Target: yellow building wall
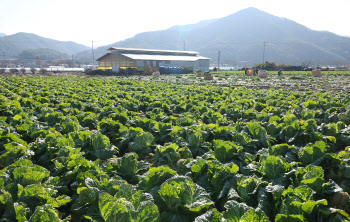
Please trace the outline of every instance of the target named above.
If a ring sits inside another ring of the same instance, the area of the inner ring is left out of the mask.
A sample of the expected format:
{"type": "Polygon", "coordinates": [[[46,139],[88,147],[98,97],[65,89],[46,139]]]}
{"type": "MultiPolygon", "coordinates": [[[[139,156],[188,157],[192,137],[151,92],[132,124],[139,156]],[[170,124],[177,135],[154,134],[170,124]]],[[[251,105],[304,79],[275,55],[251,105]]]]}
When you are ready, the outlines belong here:
{"type": "Polygon", "coordinates": [[[136,61],[127,57],[124,56],[117,53],[111,53],[107,55],[99,60],[99,67],[109,67],[116,66],[116,65],[120,67],[136,67],[136,61]]]}

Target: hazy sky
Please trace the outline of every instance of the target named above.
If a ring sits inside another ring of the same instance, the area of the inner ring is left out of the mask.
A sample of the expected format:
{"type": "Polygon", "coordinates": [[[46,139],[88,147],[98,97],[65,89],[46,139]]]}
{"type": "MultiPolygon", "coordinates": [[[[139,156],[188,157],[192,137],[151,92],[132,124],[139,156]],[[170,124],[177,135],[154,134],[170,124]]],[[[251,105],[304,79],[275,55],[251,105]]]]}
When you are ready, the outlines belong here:
{"type": "Polygon", "coordinates": [[[199,21],[226,16],[248,7],[254,7],[277,16],[288,18],[315,30],[326,30],[341,35],[350,36],[350,0],[233,0],[178,0],[174,1],[154,0],[99,0],[95,1],[85,0],[0,0],[0,32],[8,35],[20,32],[33,33],[45,37],[63,41],[71,41],[90,46],[91,40],[95,40],[95,45],[107,45],[131,37],[138,33],[142,32],[166,29],[174,25],[191,24],[199,21]]]}

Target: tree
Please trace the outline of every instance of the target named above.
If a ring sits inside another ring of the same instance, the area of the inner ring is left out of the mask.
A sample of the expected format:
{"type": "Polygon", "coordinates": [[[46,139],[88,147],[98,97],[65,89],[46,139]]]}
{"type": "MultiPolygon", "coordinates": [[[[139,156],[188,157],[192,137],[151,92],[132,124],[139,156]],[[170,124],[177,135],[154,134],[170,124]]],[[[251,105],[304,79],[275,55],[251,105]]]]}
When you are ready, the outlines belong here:
{"type": "Polygon", "coordinates": [[[276,64],[273,62],[269,63],[271,62],[266,61],[265,63],[261,64],[257,64],[251,68],[255,69],[264,70],[270,71],[278,69],[277,68],[276,64]]]}
{"type": "Polygon", "coordinates": [[[304,62],[303,61],[301,65],[304,69],[310,67],[310,63],[312,62],[308,61],[305,61],[304,62]]]}
{"type": "Polygon", "coordinates": [[[30,70],[32,74],[35,74],[36,73],[36,69],[35,68],[31,68],[30,70]]]}
{"type": "Polygon", "coordinates": [[[41,74],[46,74],[47,73],[47,69],[45,68],[41,68],[39,72],[41,74]]]}
{"type": "Polygon", "coordinates": [[[21,73],[25,74],[26,73],[26,69],[25,68],[21,68],[20,71],[21,73]]]}

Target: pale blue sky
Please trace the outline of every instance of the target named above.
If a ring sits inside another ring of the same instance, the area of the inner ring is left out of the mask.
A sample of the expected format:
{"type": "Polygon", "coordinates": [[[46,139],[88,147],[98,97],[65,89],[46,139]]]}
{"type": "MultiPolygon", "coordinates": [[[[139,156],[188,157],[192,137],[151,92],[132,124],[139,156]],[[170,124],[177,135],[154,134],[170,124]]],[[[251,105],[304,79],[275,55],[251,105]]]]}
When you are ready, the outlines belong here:
{"type": "Polygon", "coordinates": [[[293,20],[315,30],[327,30],[341,35],[350,36],[350,0],[233,0],[217,0],[213,1],[197,0],[179,0],[175,1],[153,0],[100,0],[96,1],[84,0],[0,0],[0,33],[11,34],[19,32],[28,32],[63,41],[72,41],[90,46],[93,39],[96,45],[105,45],[131,37],[141,32],[166,29],[174,25],[191,24],[203,20],[223,17],[248,7],[255,7],[271,14],[293,20]]]}

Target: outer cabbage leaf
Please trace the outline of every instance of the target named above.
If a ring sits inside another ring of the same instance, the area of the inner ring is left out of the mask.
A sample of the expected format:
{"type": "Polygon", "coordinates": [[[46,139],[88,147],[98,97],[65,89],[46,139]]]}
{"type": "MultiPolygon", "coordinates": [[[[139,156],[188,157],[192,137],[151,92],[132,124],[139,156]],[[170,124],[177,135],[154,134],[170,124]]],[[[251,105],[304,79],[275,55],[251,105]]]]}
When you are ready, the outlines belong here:
{"type": "Polygon", "coordinates": [[[339,132],[338,125],[335,123],[330,123],[326,125],[324,129],[325,129],[325,135],[330,136],[337,136],[338,132],[339,132]]]}
{"type": "Polygon", "coordinates": [[[19,145],[15,145],[10,143],[5,145],[5,152],[1,153],[0,158],[0,169],[2,169],[11,164],[17,160],[24,157],[28,152],[27,146],[26,148],[25,146],[18,144],[19,145]]]}
{"type": "Polygon", "coordinates": [[[322,200],[315,201],[311,200],[310,200],[304,203],[302,207],[303,212],[307,214],[308,215],[310,215],[321,205],[327,206],[328,204],[326,200],[324,199],[322,200]]]}
{"type": "Polygon", "coordinates": [[[225,206],[226,210],[223,214],[225,219],[225,221],[234,222],[239,222],[241,217],[250,209],[253,209],[244,203],[240,203],[236,201],[232,200],[231,200],[226,203],[225,202],[224,208],[225,206]]]}
{"type": "Polygon", "coordinates": [[[159,213],[157,206],[153,203],[153,199],[151,195],[147,193],[142,193],[142,191],[137,191],[133,186],[126,184],[122,184],[119,190],[114,197],[113,197],[107,193],[101,193],[99,200],[99,206],[102,216],[105,221],[115,222],[124,221],[146,221],[144,222],[158,221],[159,213]]]}
{"type": "Polygon", "coordinates": [[[146,177],[146,190],[149,191],[154,187],[160,185],[168,179],[177,174],[176,171],[175,171],[171,169],[167,166],[161,166],[159,167],[153,167],[149,169],[149,172],[146,177]]]}
{"type": "Polygon", "coordinates": [[[64,132],[68,134],[68,133],[73,132],[79,131],[80,126],[78,121],[76,119],[76,121],[70,118],[67,118],[66,120],[62,122],[62,125],[64,132]]]}
{"type": "Polygon", "coordinates": [[[153,135],[149,132],[139,132],[135,137],[134,142],[130,142],[129,145],[129,150],[133,152],[135,152],[142,158],[144,158],[147,154],[151,152],[151,148],[150,148],[153,143],[154,139],[153,135]]]}
{"type": "Polygon", "coordinates": [[[303,123],[302,128],[304,130],[308,132],[314,132],[317,128],[317,123],[315,119],[309,119],[303,123]]]}
{"type": "Polygon", "coordinates": [[[178,221],[185,222],[191,222],[193,221],[189,215],[180,213],[179,212],[165,211],[161,213],[160,221],[175,222],[180,222],[178,221]]]}
{"type": "Polygon", "coordinates": [[[15,204],[14,202],[13,208],[14,206],[17,221],[22,222],[27,221],[26,215],[28,210],[21,204],[17,202],[15,204]]]}
{"type": "Polygon", "coordinates": [[[120,158],[114,158],[108,159],[106,170],[109,175],[112,175],[117,174],[130,183],[137,183],[139,180],[138,174],[140,174],[148,169],[149,165],[147,162],[143,161],[138,161],[138,155],[135,153],[126,153],[120,158]]]}
{"type": "Polygon", "coordinates": [[[172,186],[173,185],[167,183],[163,183],[158,193],[167,206],[170,211],[174,211],[176,212],[181,203],[181,198],[180,200],[179,194],[176,189],[176,187],[172,186]]]}
{"type": "Polygon", "coordinates": [[[275,123],[277,122],[271,122],[273,123],[269,123],[266,128],[267,134],[273,136],[278,135],[280,132],[282,128],[281,124],[275,123]]]}
{"type": "Polygon", "coordinates": [[[95,133],[97,134],[91,134],[90,136],[91,146],[93,150],[92,153],[96,158],[105,160],[112,157],[114,153],[118,152],[117,151],[116,147],[112,146],[108,137],[100,133],[95,133]]]}
{"type": "Polygon", "coordinates": [[[253,139],[257,139],[265,146],[267,146],[267,132],[264,127],[262,127],[259,123],[255,122],[249,122],[251,123],[247,123],[247,127],[253,139]]]}
{"type": "Polygon", "coordinates": [[[96,133],[98,134],[93,134],[90,136],[91,140],[91,145],[94,150],[96,150],[105,149],[109,147],[110,143],[110,141],[108,137],[100,133],[96,133]]]}
{"type": "Polygon", "coordinates": [[[250,209],[241,217],[240,222],[269,222],[269,220],[265,213],[261,210],[259,209],[253,210],[255,209],[250,209]]]}
{"type": "Polygon", "coordinates": [[[79,202],[83,204],[92,204],[99,196],[99,189],[95,188],[96,187],[92,187],[86,188],[88,187],[81,187],[83,188],[78,188],[77,192],[79,195],[79,202]]]}
{"type": "Polygon", "coordinates": [[[195,222],[224,222],[222,214],[215,209],[212,210],[208,211],[202,215],[195,218],[195,222]]]}
{"type": "Polygon", "coordinates": [[[287,125],[283,128],[283,134],[284,132],[286,142],[290,143],[294,142],[297,137],[299,134],[301,129],[300,124],[298,120],[297,120],[287,125]]]}
{"type": "Polygon", "coordinates": [[[23,167],[18,167],[14,169],[13,174],[15,180],[20,184],[24,186],[26,186],[32,184],[40,184],[43,179],[48,177],[50,173],[49,172],[49,171],[44,168],[40,166],[35,166],[29,167],[21,166],[23,167]]]}
{"type": "Polygon", "coordinates": [[[265,176],[272,179],[279,177],[281,174],[285,172],[285,165],[283,159],[279,157],[273,156],[269,156],[263,161],[262,166],[262,171],[265,176]]]}
{"type": "Polygon", "coordinates": [[[127,222],[132,221],[131,216],[128,211],[132,209],[132,204],[124,199],[120,199],[116,201],[115,201],[113,197],[106,193],[102,193],[100,194],[99,205],[100,211],[104,221],[109,222],[127,222]]]}
{"type": "Polygon", "coordinates": [[[298,168],[295,174],[296,176],[296,183],[302,185],[306,185],[308,186],[316,192],[321,190],[324,182],[324,172],[322,168],[323,167],[313,166],[311,165],[304,168],[298,168]]]}
{"type": "Polygon", "coordinates": [[[245,133],[237,133],[235,134],[234,134],[233,138],[235,142],[241,146],[246,146],[250,144],[251,142],[251,140],[249,136],[245,133]]]}
{"type": "Polygon", "coordinates": [[[256,198],[253,192],[256,189],[260,182],[260,180],[253,176],[251,177],[244,177],[237,182],[237,191],[239,195],[243,200],[245,202],[249,204],[250,205],[257,205],[255,197],[256,198]]]}
{"type": "Polygon", "coordinates": [[[283,122],[287,124],[290,124],[295,121],[299,119],[293,114],[286,114],[283,118],[283,122]]]}
{"type": "Polygon", "coordinates": [[[215,156],[220,162],[224,163],[231,160],[237,155],[238,147],[236,144],[229,141],[213,140],[214,152],[215,156]]]}
{"type": "Polygon", "coordinates": [[[129,179],[132,179],[137,173],[139,169],[138,156],[136,153],[126,153],[128,154],[124,154],[122,158],[117,160],[117,173],[123,177],[125,177],[129,179]]]}
{"type": "Polygon", "coordinates": [[[37,206],[40,206],[46,204],[50,205],[53,207],[57,208],[61,206],[61,204],[57,199],[53,197],[56,191],[56,190],[49,188],[45,188],[42,186],[38,184],[32,184],[34,185],[29,185],[23,188],[21,185],[18,185],[18,201],[27,204],[31,211],[34,211],[37,206]]]}
{"type": "Polygon", "coordinates": [[[307,220],[301,215],[291,215],[281,214],[277,214],[275,220],[275,222],[303,222],[307,220]]]}
{"type": "Polygon", "coordinates": [[[317,141],[314,145],[308,145],[303,149],[302,150],[299,156],[301,161],[304,165],[306,165],[310,164],[319,158],[324,156],[324,154],[326,146],[325,142],[321,141],[317,141]]]}
{"type": "Polygon", "coordinates": [[[160,196],[167,205],[169,210],[174,212],[178,211],[179,206],[183,206],[190,211],[195,213],[199,213],[203,209],[209,206],[213,205],[213,203],[210,199],[209,195],[203,188],[196,184],[192,182],[190,178],[182,176],[174,176],[162,184],[159,191],[160,196]]]}
{"type": "Polygon", "coordinates": [[[172,168],[176,170],[176,163],[181,159],[185,159],[192,158],[192,154],[188,147],[181,148],[176,144],[174,143],[169,145],[163,146],[157,146],[153,160],[154,165],[156,166],[167,165],[172,168]]]}
{"type": "Polygon", "coordinates": [[[207,173],[209,182],[213,189],[212,188],[212,193],[215,194],[219,194],[222,190],[226,182],[233,178],[235,174],[239,171],[239,167],[235,164],[233,163],[225,165],[219,164],[218,162],[214,161],[208,161],[208,171],[207,173]]]}
{"type": "Polygon", "coordinates": [[[288,151],[290,147],[288,144],[275,144],[277,145],[270,146],[268,149],[269,155],[278,156],[284,156],[288,151]]]}
{"type": "Polygon", "coordinates": [[[193,131],[195,132],[190,133],[188,136],[187,140],[189,144],[190,147],[197,147],[201,146],[201,145],[204,141],[203,137],[201,133],[197,131],[193,131]]]}
{"type": "Polygon", "coordinates": [[[58,212],[50,205],[45,205],[43,206],[38,206],[35,210],[35,211],[29,220],[29,222],[59,222],[60,220],[58,216],[58,212]]]}

